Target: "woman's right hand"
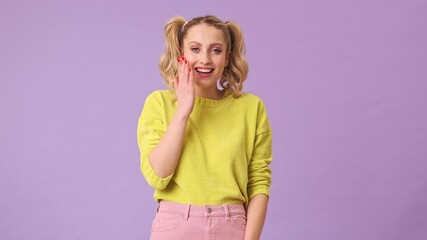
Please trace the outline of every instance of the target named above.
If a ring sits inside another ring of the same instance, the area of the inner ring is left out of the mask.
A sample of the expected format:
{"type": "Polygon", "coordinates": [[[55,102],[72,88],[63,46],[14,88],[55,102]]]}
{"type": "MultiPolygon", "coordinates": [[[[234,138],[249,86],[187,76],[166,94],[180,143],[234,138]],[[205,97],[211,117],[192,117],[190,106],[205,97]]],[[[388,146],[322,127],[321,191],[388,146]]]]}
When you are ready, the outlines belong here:
{"type": "Polygon", "coordinates": [[[193,73],[190,66],[188,62],[183,55],[182,57],[178,58],[178,76],[173,76],[173,82],[175,91],[178,102],[177,114],[178,113],[185,117],[189,117],[193,109],[195,100],[195,93],[193,77],[193,73]]]}

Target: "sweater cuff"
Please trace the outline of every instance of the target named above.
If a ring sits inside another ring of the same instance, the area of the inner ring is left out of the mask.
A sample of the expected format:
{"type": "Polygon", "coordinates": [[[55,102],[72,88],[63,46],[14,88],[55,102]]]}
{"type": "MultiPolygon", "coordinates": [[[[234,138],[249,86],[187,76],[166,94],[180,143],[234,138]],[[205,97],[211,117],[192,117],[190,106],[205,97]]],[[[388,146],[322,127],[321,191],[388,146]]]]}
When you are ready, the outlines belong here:
{"type": "Polygon", "coordinates": [[[248,196],[249,200],[256,195],[260,194],[264,194],[268,196],[269,198],[270,194],[269,188],[265,187],[259,187],[257,188],[256,188],[251,191],[250,191],[248,196]]]}
{"type": "Polygon", "coordinates": [[[144,157],[144,158],[141,162],[141,171],[149,185],[156,190],[160,190],[165,189],[174,174],[175,173],[173,173],[165,178],[162,178],[157,175],[148,160],[148,155],[144,157]]]}

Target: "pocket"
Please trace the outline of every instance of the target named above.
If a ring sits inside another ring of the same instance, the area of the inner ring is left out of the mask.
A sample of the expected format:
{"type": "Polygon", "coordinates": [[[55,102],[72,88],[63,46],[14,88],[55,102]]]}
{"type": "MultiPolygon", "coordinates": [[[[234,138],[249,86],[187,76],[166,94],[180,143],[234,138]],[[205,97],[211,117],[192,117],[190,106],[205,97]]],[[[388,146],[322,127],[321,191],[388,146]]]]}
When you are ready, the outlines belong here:
{"type": "Polygon", "coordinates": [[[183,217],[181,214],[173,213],[166,213],[158,212],[156,215],[155,219],[153,221],[152,228],[152,232],[164,232],[171,231],[175,229],[180,225],[181,225],[183,221],[183,217]]]}
{"type": "Polygon", "coordinates": [[[230,219],[232,223],[232,226],[240,230],[243,230],[243,232],[246,228],[247,220],[246,216],[242,215],[237,215],[235,216],[231,216],[230,219]]]}

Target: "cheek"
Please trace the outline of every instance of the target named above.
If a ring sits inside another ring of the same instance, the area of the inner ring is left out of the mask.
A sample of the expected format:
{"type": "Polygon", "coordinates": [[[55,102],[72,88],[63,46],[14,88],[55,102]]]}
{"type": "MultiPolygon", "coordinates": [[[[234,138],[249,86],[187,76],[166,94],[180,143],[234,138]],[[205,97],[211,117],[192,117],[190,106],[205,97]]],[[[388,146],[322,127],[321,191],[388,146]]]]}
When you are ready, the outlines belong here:
{"type": "Polygon", "coordinates": [[[221,58],[221,60],[220,58],[217,64],[218,66],[225,67],[226,63],[226,59],[221,58]]]}
{"type": "Polygon", "coordinates": [[[191,66],[192,65],[196,62],[196,60],[191,54],[187,54],[186,56],[185,54],[185,59],[186,57],[187,61],[189,61],[189,65],[191,66]]]}
{"type": "Polygon", "coordinates": [[[188,61],[193,62],[193,57],[194,59],[192,52],[187,50],[184,50],[183,55],[188,61]]]}

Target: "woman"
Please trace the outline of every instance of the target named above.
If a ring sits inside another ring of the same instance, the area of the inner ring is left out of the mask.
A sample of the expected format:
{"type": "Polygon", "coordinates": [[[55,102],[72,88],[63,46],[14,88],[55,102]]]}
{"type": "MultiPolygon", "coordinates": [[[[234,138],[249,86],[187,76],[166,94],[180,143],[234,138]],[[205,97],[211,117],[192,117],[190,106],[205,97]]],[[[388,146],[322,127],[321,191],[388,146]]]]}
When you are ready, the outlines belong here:
{"type": "Polygon", "coordinates": [[[141,154],[141,170],[148,183],[155,189],[154,199],[159,202],[151,233],[151,240],[176,239],[209,239],[246,240],[259,239],[266,215],[271,179],[271,170],[269,166],[272,159],[272,133],[265,107],[261,99],[255,95],[241,92],[248,72],[248,66],[244,56],[244,40],[239,26],[231,21],[224,22],[213,16],[202,16],[187,22],[183,17],[175,17],[169,20],[165,27],[166,49],[160,60],[160,73],[170,90],[156,90],[147,97],[138,124],[138,144],[141,154]]]}

